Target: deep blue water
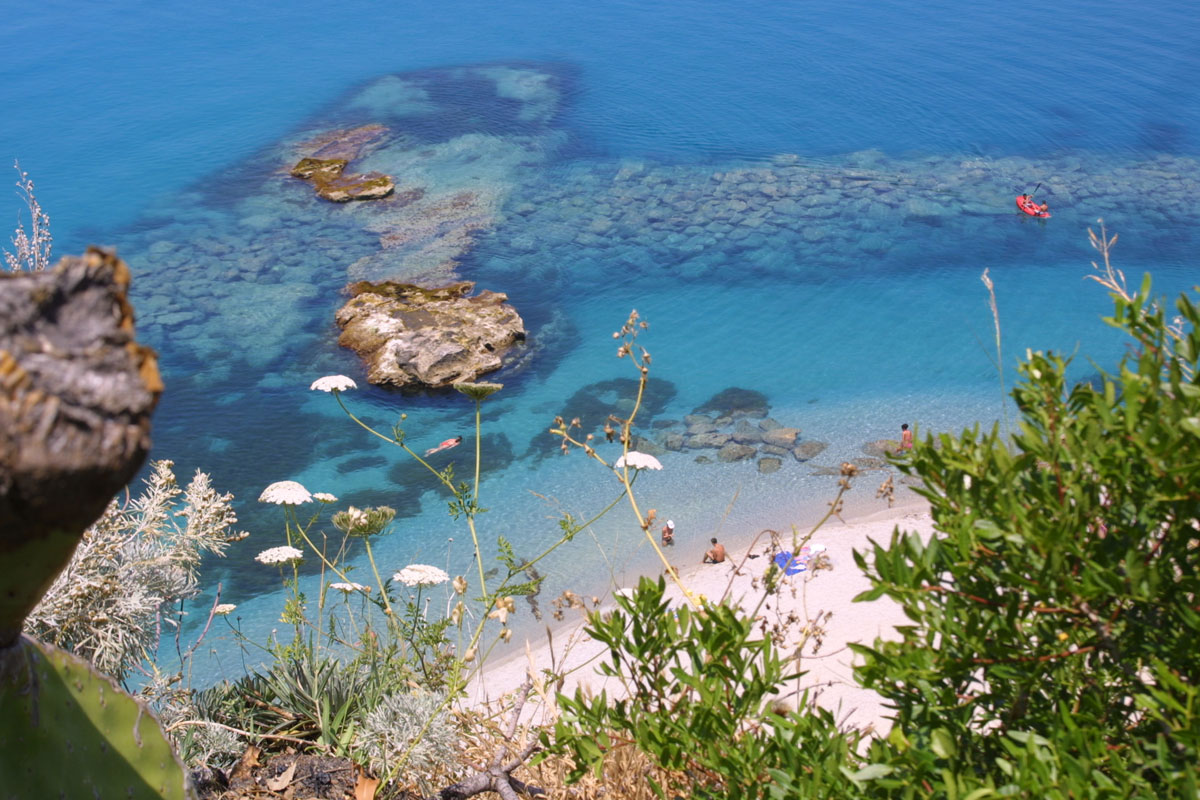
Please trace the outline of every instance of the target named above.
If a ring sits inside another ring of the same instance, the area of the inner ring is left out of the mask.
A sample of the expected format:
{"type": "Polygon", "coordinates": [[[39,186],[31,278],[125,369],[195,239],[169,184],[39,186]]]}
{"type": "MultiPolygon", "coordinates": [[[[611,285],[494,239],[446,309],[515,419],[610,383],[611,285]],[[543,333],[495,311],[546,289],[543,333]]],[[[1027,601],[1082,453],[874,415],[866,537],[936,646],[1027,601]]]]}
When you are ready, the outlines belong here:
{"type": "MultiPolygon", "coordinates": [[[[155,457],[173,458],[182,477],[200,467],[231,492],[252,538],[211,570],[252,631],[269,631],[278,608],[277,577],[250,558],[280,540],[278,511],[253,502],[266,483],[291,478],[348,502],[393,504],[403,518],[381,553],[390,570],[418,560],[464,570],[466,532],[446,516],[443,499],[394,452],[346,423],[329,396],[307,391],[313,378],[339,372],[360,380],[347,402],[386,428],[404,411],[411,442],[422,448],[466,429],[469,406],[456,395],[409,397],[366,387],[357,359],[336,346],[332,316],[352,265],[378,250],[376,210],[329,206],[278,175],[297,141],[331,127],[380,120],[408,139],[371,156],[375,167],[435,191],[466,187],[489,202],[495,221],[460,262],[459,275],[511,296],[540,348],[525,369],[498,374],[506,389],[488,402],[485,541],[503,533],[529,554],[556,531],[545,496],[586,517],[612,497],[614,482],[580,457],[556,458],[544,431],[577,393],[607,396],[611,379],[633,376],[609,337],[634,306],[652,324],[644,339],[661,386],[658,420],[680,419],[730,385],[767,395],[772,417],[829,446],[820,457],[763,476],[752,463],[696,464],[696,451],[663,455],[664,470],[639,481],[646,503],[679,522],[680,561],[696,559],[709,535],[739,535],[818,514],[834,480],[813,470],[862,455],[863,443],[896,435],[902,420],[929,432],[995,422],[1002,414],[982,268],[996,281],[1007,371],[1026,347],[1076,352],[1079,378],[1120,357],[1123,342],[1097,320],[1110,306],[1104,291],[1088,281],[1087,229],[1100,217],[1121,236],[1116,259],[1131,277],[1152,270],[1158,290],[1172,294],[1195,283],[1200,143],[1200,28],[1193,3],[1082,2],[984,8],[948,2],[407,3],[191,4],[129,0],[105,4],[50,2],[9,15],[0,34],[0,157],[20,159],[52,221],[57,255],[98,243],[117,246],[137,275],[133,293],[144,337],[160,351],[168,389],[157,417],[155,457]],[[1039,184],[1055,215],[1042,223],[1016,214],[1012,196],[1039,184]]],[[[548,594],[626,581],[647,555],[625,513],[597,526],[550,566],[548,594]]],[[[875,483],[859,488],[866,509],[875,483]]]]}

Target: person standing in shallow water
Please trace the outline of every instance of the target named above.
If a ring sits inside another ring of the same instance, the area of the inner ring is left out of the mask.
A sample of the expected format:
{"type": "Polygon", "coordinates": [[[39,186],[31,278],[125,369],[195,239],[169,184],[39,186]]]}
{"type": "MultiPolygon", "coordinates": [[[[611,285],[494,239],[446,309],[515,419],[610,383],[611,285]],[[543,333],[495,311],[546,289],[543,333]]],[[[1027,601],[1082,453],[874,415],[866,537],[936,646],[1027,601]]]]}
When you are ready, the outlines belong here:
{"type": "Polygon", "coordinates": [[[913,448],[913,434],[907,423],[903,423],[901,427],[901,438],[898,452],[911,451],[913,448]]]}
{"type": "Polygon", "coordinates": [[[669,546],[674,544],[674,538],[675,524],[672,520],[668,520],[665,526],[661,530],[661,541],[663,546],[669,546]]]}

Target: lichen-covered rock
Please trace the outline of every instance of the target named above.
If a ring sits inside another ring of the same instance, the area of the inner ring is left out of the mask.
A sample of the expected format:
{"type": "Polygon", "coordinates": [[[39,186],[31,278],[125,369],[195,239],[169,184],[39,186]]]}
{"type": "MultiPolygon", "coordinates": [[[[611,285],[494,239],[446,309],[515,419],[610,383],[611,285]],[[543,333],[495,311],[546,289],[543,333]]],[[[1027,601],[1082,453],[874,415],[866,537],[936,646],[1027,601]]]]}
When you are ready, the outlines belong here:
{"type": "Polygon", "coordinates": [[[406,388],[436,388],[473,380],[502,366],[505,355],[527,336],[523,322],[504,294],[487,291],[469,297],[474,283],[463,282],[432,290],[409,284],[359,282],[348,287],[352,297],[337,313],[336,321],[343,330],[338,343],[355,351],[366,363],[369,383],[406,388]]]}
{"type": "Polygon", "coordinates": [[[384,198],[395,191],[394,181],[388,176],[378,172],[370,172],[363,174],[345,174],[349,162],[361,155],[370,146],[385,137],[386,129],[380,125],[365,125],[354,129],[330,131],[324,137],[305,143],[310,147],[318,147],[313,154],[302,158],[289,172],[292,176],[311,182],[318,196],[333,202],[344,202],[384,198]]]}
{"type": "Polygon", "coordinates": [[[367,200],[383,198],[393,193],[396,186],[390,177],[378,172],[371,172],[363,174],[340,175],[324,180],[312,180],[318,196],[333,202],[347,202],[353,200],[367,200]]]}
{"type": "Polygon", "coordinates": [[[300,160],[291,170],[291,176],[308,180],[315,178],[327,180],[341,175],[348,163],[346,159],[322,159],[307,157],[300,160]]]}
{"type": "Polygon", "coordinates": [[[52,271],[0,273],[0,563],[13,567],[0,571],[0,650],[16,642],[23,620],[70,557],[84,531],[141,466],[150,448],[150,418],[163,387],[154,352],[134,341],[133,311],[126,297],[131,277],[128,267],[112,253],[91,247],[84,256],[64,258],[52,271]]]}

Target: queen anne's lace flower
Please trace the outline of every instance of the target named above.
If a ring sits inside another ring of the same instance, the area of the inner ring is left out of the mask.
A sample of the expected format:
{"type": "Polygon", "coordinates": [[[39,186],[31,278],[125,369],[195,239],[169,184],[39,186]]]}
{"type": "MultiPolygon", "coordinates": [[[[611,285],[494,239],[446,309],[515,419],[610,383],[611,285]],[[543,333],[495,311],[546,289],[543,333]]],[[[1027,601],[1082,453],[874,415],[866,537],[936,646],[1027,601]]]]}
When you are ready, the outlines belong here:
{"type": "Polygon", "coordinates": [[[213,610],[213,614],[220,616],[227,615],[237,608],[236,604],[218,604],[213,610]]]}
{"type": "Polygon", "coordinates": [[[636,469],[645,469],[662,470],[662,465],[654,456],[636,451],[630,451],[617,459],[613,467],[618,469],[625,467],[636,469]]]}
{"type": "Polygon", "coordinates": [[[393,579],[408,586],[414,586],[435,585],[451,580],[446,572],[434,566],[418,564],[414,564],[406,567],[393,575],[393,579]]]}
{"type": "Polygon", "coordinates": [[[310,502],[314,498],[300,483],[293,481],[280,481],[271,484],[263,490],[259,498],[260,502],[272,503],[283,505],[298,505],[310,502]]]}
{"type": "Polygon", "coordinates": [[[329,493],[323,492],[319,492],[312,495],[313,499],[323,503],[333,503],[337,501],[337,497],[329,493]]]}
{"type": "Polygon", "coordinates": [[[349,377],[342,375],[330,375],[318,379],[311,384],[310,390],[317,390],[327,392],[334,392],[357,388],[356,383],[349,377]]]}
{"type": "Polygon", "coordinates": [[[369,592],[371,587],[354,582],[335,582],[329,584],[329,588],[347,593],[354,592],[369,592]]]}
{"type": "Polygon", "coordinates": [[[303,557],[302,551],[296,548],[289,546],[280,546],[260,552],[254,559],[264,564],[281,564],[299,560],[303,557]]]}

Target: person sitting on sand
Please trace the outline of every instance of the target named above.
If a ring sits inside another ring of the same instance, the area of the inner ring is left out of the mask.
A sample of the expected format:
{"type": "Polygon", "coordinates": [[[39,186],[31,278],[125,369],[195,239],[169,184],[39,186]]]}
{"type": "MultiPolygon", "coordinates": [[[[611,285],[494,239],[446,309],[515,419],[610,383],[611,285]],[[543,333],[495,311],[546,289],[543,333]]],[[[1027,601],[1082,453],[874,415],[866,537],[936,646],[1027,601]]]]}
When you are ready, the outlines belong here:
{"type": "Polygon", "coordinates": [[[668,520],[665,525],[661,530],[661,537],[662,545],[665,546],[673,545],[674,541],[674,536],[675,524],[672,520],[668,520]]]}
{"type": "Polygon", "coordinates": [[[715,564],[722,563],[726,560],[726,551],[723,545],[719,544],[714,536],[711,540],[712,547],[705,554],[702,563],[711,563],[715,564]]]}

